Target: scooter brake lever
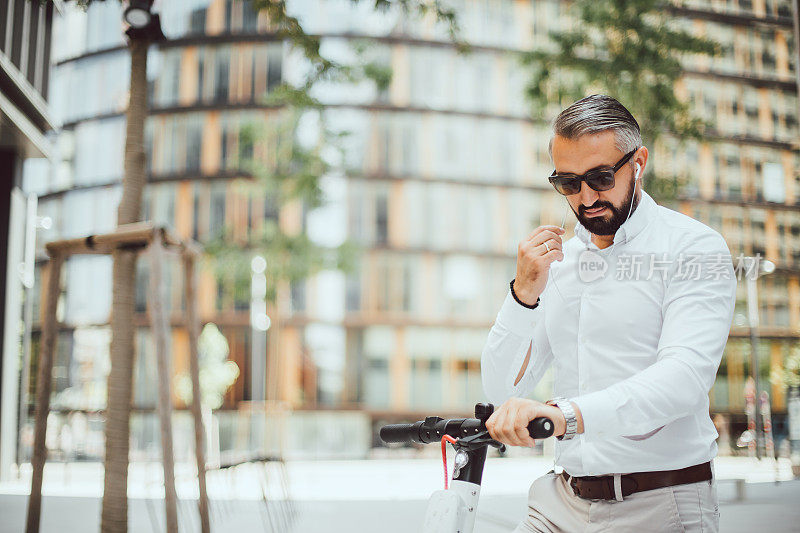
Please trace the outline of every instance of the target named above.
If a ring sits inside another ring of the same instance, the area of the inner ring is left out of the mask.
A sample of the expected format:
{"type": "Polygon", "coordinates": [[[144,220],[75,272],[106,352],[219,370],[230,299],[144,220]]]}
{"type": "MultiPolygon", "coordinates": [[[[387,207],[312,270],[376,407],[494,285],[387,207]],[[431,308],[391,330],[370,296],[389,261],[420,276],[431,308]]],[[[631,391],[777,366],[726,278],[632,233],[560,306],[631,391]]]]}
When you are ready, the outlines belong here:
{"type": "Polygon", "coordinates": [[[458,438],[458,446],[470,449],[478,448],[484,446],[492,446],[504,451],[506,446],[502,443],[495,440],[489,436],[489,432],[487,430],[462,438],[458,438]]]}

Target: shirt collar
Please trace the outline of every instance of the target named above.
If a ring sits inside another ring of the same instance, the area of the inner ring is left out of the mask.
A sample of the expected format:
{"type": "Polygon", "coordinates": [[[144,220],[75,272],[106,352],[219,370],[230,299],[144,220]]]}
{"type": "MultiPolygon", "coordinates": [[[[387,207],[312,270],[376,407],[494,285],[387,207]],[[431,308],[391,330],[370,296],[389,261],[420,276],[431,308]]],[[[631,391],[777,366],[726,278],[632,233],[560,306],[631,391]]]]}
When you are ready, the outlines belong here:
{"type": "MultiPolygon", "coordinates": [[[[617,231],[614,237],[614,243],[621,243],[629,241],[633,238],[645,228],[654,214],[655,210],[658,205],[646,191],[642,189],[639,203],[627,221],[624,222],[617,231]]],[[[588,245],[591,241],[591,233],[578,221],[575,226],[574,232],[584,244],[588,245]]]]}

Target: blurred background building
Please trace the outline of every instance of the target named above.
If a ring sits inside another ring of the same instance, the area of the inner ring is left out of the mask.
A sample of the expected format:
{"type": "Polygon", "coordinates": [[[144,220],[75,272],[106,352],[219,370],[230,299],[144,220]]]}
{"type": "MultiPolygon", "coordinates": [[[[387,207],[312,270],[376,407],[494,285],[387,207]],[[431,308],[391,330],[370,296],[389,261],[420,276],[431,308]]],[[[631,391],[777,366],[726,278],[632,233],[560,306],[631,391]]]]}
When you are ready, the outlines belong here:
{"type": "MultiPolygon", "coordinates": [[[[530,118],[523,91],[527,76],[512,53],[546,43],[548,30],[569,27],[566,1],[463,0],[454,2],[464,38],[474,46],[471,54],[461,55],[441,27],[394,12],[380,13],[346,0],[296,0],[289,5],[309,33],[322,35],[322,55],[351,59],[354,44],[368,42],[369,54],[394,72],[385,91],[370,83],[323,83],[314,89],[330,125],[350,132],[343,169],[322,178],[330,204],[314,212],[294,203],[276,211],[267,198],[252,198],[235,187],[241,125],[253,119],[268,124],[277,111],[259,98],[283,82],[302,77],[303,61],[269,29],[268,21],[243,0],[172,0],[158,4],[167,41],[151,50],[148,76],[152,106],[147,126],[148,184],[144,218],[171,226],[182,237],[205,241],[226,225],[244,236],[267,218],[278,219],[283,228],[300,228],[321,244],[353,239],[364,247],[355,273],[324,271],[301,283],[281,285],[268,336],[276,336],[264,355],[276,368],[271,397],[293,406],[291,446],[309,453],[364,455],[376,421],[417,418],[425,414],[465,416],[482,397],[479,354],[515,271],[517,243],[539,224],[559,224],[568,205],[545,180],[552,170],[548,152],[549,124],[530,118]],[[352,432],[330,432],[333,419],[352,432]]],[[[694,111],[716,125],[713,136],[682,148],[668,140],[650,150],[656,171],[692,177],[685,195],[673,206],[722,232],[734,254],[761,255],[777,264],[776,272],[760,279],[761,373],[764,384],[800,338],[800,188],[796,64],[790,0],[716,1],[682,2],[671,10],[687,29],[720,42],[725,52],[712,60],[685,59],[685,74],[675,91],[691,101],[694,111]]],[[[52,228],[39,232],[39,242],[112,230],[120,195],[129,68],[119,3],[103,1],[83,12],[68,3],[54,24],[49,97],[57,128],[50,135],[54,153],[49,160],[28,160],[24,171],[24,189],[39,196],[39,215],[52,218],[52,228]]],[[[97,437],[80,446],[84,457],[102,455],[102,420],[108,360],[111,260],[105,257],[77,257],[68,262],[61,306],[53,406],[65,413],[83,413],[97,437]]],[[[242,373],[227,395],[220,417],[220,448],[235,448],[241,424],[236,412],[252,400],[251,381],[249,287],[237,287],[208,268],[201,272],[199,295],[201,320],[218,324],[242,373]]],[[[155,414],[156,378],[146,310],[146,261],[140,263],[138,356],[135,372],[134,456],[158,449],[155,414]]],[[[713,411],[729,414],[736,428],[744,429],[743,381],[750,373],[745,291],[743,282],[732,333],[711,399],[713,411]]],[[[180,299],[178,264],[172,274],[172,343],[176,374],[186,369],[188,344],[180,299]]],[[[785,413],[784,390],[771,390],[778,433],[785,413]]],[[[551,381],[546,376],[536,393],[547,397],[551,381]]],[[[571,238],[575,220],[570,212],[566,227],[571,238]]]]}
{"type": "Polygon", "coordinates": [[[4,473],[4,467],[15,460],[18,412],[19,372],[20,324],[22,320],[24,282],[31,285],[27,275],[32,273],[32,268],[20,268],[26,260],[25,253],[26,223],[31,215],[35,224],[35,204],[29,204],[22,190],[24,161],[28,158],[45,158],[50,155],[51,145],[45,134],[54,127],[47,105],[53,4],[41,5],[37,3],[3,0],[0,3],[0,478],[4,473]]]}

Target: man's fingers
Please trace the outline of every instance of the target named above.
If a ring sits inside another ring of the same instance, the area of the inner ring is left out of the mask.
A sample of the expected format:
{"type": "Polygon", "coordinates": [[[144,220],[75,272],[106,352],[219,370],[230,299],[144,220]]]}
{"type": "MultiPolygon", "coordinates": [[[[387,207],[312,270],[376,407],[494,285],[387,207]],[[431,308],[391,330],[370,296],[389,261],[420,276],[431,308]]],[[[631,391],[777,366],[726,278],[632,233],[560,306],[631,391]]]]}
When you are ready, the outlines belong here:
{"type": "Polygon", "coordinates": [[[562,250],[562,245],[560,241],[555,241],[551,239],[540,244],[537,248],[542,256],[543,256],[550,252],[554,250],[562,250]]]}
{"type": "Polygon", "coordinates": [[[535,444],[528,431],[527,426],[529,421],[525,412],[527,410],[525,406],[522,406],[516,410],[513,417],[510,422],[508,441],[513,445],[526,447],[535,444]]]}
{"type": "Polygon", "coordinates": [[[497,415],[492,430],[490,433],[495,440],[508,444],[507,438],[505,431],[506,422],[508,414],[508,404],[504,404],[491,416],[497,415]]]}
{"type": "Polygon", "coordinates": [[[530,240],[542,231],[549,230],[563,234],[565,233],[565,229],[559,226],[555,225],[541,225],[536,228],[527,236],[525,240],[530,240]]]}
{"type": "Polygon", "coordinates": [[[550,264],[555,261],[564,259],[564,254],[562,250],[558,249],[551,249],[551,251],[547,253],[542,256],[548,264],[550,264]]]}
{"type": "Polygon", "coordinates": [[[521,446],[528,447],[535,446],[536,442],[530,435],[527,428],[528,424],[537,414],[537,408],[534,402],[512,398],[498,408],[486,421],[487,430],[493,439],[511,446],[521,446]]]}
{"type": "Polygon", "coordinates": [[[516,409],[513,407],[509,407],[508,414],[504,420],[501,433],[502,441],[511,446],[516,446],[516,436],[514,430],[514,419],[516,415],[516,409]]]}
{"type": "Polygon", "coordinates": [[[562,242],[562,236],[558,233],[554,231],[550,230],[544,230],[536,235],[528,241],[531,246],[537,246],[541,244],[546,241],[550,241],[550,244],[557,243],[560,245],[562,242]]]}
{"type": "Polygon", "coordinates": [[[522,440],[526,443],[525,445],[530,447],[535,446],[536,442],[531,436],[528,430],[528,425],[538,414],[537,410],[531,403],[526,404],[524,409],[519,413],[520,421],[523,424],[520,431],[522,434],[522,440]]]}
{"type": "Polygon", "coordinates": [[[498,411],[494,411],[490,416],[485,423],[485,425],[490,435],[493,439],[497,440],[495,436],[494,429],[496,418],[498,411]]]}
{"type": "Polygon", "coordinates": [[[531,437],[526,425],[516,428],[516,434],[520,442],[519,446],[531,446],[535,443],[531,437]]]}
{"type": "Polygon", "coordinates": [[[501,407],[493,413],[487,421],[486,425],[491,437],[499,442],[503,442],[501,433],[505,410],[505,409],[501,407]]]}

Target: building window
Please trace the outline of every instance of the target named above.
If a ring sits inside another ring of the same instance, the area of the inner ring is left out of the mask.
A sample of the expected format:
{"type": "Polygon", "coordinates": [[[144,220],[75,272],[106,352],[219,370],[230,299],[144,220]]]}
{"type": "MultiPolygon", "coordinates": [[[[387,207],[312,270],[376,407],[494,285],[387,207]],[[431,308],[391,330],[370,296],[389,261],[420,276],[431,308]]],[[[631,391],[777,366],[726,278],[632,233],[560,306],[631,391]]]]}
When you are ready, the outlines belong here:
{"type": "Polygon", "coordinates": [[[205,58],[205,48],[199,48],[197,54],[198,60],[197,69],[197,90],[196,99],[198,102],[203,100],[204,88],[204,80],[205,58]]]}
{"type": "Polygon", "coordinates": [[[380,245],[386,245],[388,242],[388,203],[387,192],[383,190],[376,191],[375,204],[375,226],[376,230],[375,237],[375,244],[380,245]]]}
{"type": "Polygon", "coordinates": [[[225,31],[230,33],[232,29],[232,22],[233,8],[234,0],[225,0],[225,7],[224,9],[225,13],[224,17],[225,31]]]}
{"type": "Polygon", "coordinates": [[[291,304],[292,312],[306,312],[306,283],[304,280],[290,281],[291,304]]]}
{"type": "Polygon", "coordinates": [[[236,277],[231,283],[233,294],[233,302],[234,310],[239,311],[245,311],[250,309],[250,279],[243,279],[236,277]]]}
{"type": "Polygon", "coordinates": [[[149,267],[147,261],[137,261],[135,287],[135,312],[140,313],[144,313],[147,309],[148,299],[149,267]]]}
{"type": "Polygon", "coordinates": [[[196,10],[191,11],[190,16],[189,33],[194,34],[201,34],[205,33],[206,23],[206,8],[194,9],[196,10]]]}
{"type": "Polygon", "coordinates": [[[358,272],[346,275],[346,311],[351,312],[356,312],[361,310],[361,286],[362,278],[360,272],[358,272]]]}
{"type": "Polygon", "coordinates": [[[211,185],[211,199],[209,223],[209,230],[212,237],[216,237],[221,236],[225,228],[226,203],[225,186],[225,182],[216,182],[211,185]]]}
{"type": "Polygon", "coordinates": [[[268,47],[267,89],[269,91],[271,91],[277,87],[282,82],[282,49],[280,45],[272,45],[268,47]]]}
{"type": "Polygon", "coordinates": [[[770,162],[764,162],[762,166],[763,192],[765,201],[773,202],[784,203],[786,198],[785,189],[783,167],[780,163],[770,162]]]}
{"type": "Polygon", "coordinates": [[[186,129],[186,155],[185,170],[188,172],[196,172],[200,169],[202,134],[203,125],[202,123],[203,117],[198,113],[187,118],[186,129]]]}
{"type": "Polygon", "coordinates": [[[373,359],[369,358],[367,362],[367,366],[364,378],[364,402],[371,408],[388,408],[390,403],[391,384],[389,375],[388,360],[384,359],[373,359]]]}
{"type": "Polygon", "coordinates": [[[218,48],[216,51],[214,99],[215,102],[225,102],[228,100],[229,90],[230,61],[230,48],[218,48]]]}
{"type": "Polygon", "coordinates": [[[243,32],[253,33],[257,31],[258,13],[253,7],[251,0],[244,0],[242,8],[243,12],[242,29],[243,32]]]}

